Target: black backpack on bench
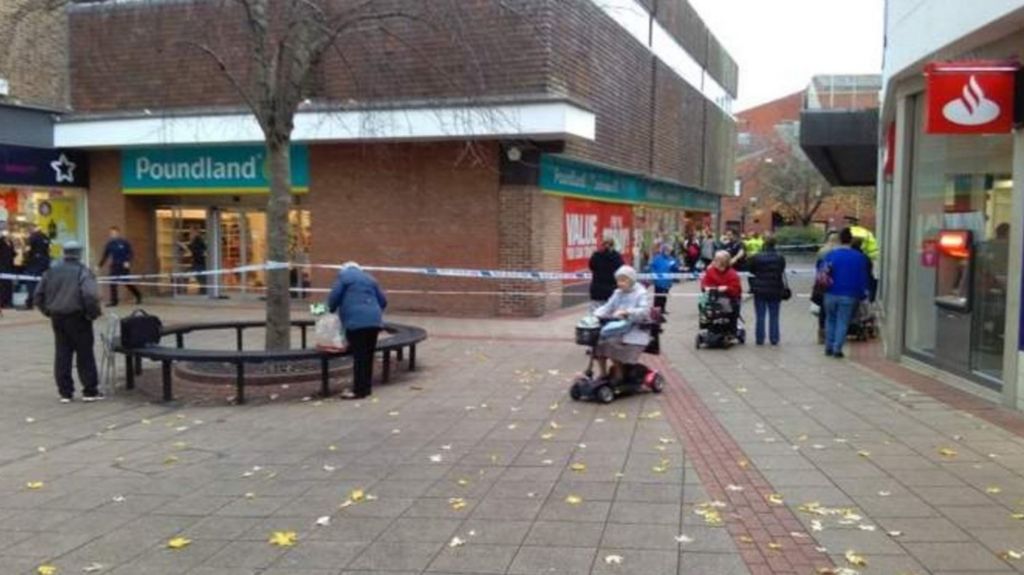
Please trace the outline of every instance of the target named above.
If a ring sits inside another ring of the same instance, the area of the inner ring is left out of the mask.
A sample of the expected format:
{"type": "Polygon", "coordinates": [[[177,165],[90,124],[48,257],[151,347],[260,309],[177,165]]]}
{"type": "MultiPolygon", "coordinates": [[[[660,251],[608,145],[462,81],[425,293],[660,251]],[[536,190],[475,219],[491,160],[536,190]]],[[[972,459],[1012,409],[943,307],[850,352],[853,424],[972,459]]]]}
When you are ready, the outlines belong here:
{"type": "Polygon", "coordinates": [[[121,347],[125,349],[135,349],[158,344],[161,338],[162,330],[162,323],[160,319],[142,310],[136,310],[120,321],[121,347]]]}

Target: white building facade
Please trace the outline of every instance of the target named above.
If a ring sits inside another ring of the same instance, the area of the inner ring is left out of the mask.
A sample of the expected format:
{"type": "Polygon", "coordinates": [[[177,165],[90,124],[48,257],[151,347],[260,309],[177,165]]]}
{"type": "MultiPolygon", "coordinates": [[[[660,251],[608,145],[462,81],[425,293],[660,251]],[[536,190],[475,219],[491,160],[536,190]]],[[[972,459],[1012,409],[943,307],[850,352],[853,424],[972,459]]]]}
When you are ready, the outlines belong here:
{"type": "Polygon", "coordinates": [[[1024,132],[1016,126],[983,134],[935,134],[938,114],[966,126],[989,111],[1018,118],[1024,89],[1000,106],[972,77],[991,73],[1011,75],[1008,84],[1019,83],[1018,63],[1024,60],[1024,0],[988,0],[966,3],[961,0],[888,0],[886,4],[886,43],[883,68],[883,99],[880,130],[888,161],[879,161],[878,189],[881,297],[885,318],[883,331],[886,356],[930,373],[948,383],[1014,409],[1024,410],[1024,361],[1021,314],[1022,236],[1024,232],[1024,132]],[[946,102],[928,82],[930,66],[963,65],[964,87],[946,102]],[[953,107],[970,112],[966,118],[949,111],[953,107]]]}

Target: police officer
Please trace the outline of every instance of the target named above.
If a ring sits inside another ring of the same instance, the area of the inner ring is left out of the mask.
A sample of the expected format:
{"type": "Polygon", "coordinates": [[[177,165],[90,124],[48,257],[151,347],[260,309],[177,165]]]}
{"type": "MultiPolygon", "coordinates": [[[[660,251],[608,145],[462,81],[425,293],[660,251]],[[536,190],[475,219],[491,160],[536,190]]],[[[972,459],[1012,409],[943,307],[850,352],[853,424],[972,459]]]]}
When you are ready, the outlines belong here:
{"type": "MultiPolygon", "coordinates": [[[[42,231],[37,224],[32,224],[30,228],[31,232],[28,238],[28,249],[25,259],[25,275],[40,276],[48,270],[51,264],[51,238],[42,231]]],[[[27,288],[26,309],[32,309],[34,304],[34,294],[37,288],[37,281],[27,281],[27,288]]]]}
{"type": "MultiPolygon", "coordinates": [[[[133,257],[132,245],[120,235],[120,229],[116,226],[111,226],[109,233],[109,238],[98,266],[101,268],[110,260],[109,275],[114,277],[128,275],[130,271],[133,257]]],[[[113,307],[118,305],[118,284],[124,285],[135,298],[137,305],[141,304],[142,300],[141,294],[135,286],[128,283],[122,283],[115,279],[110,284],[110,300],[108,305],[113,307]]]]}
{"type": "Polygon", "coordinates": [[[64,262],[44,273],[34,294],[35,304],[43,314],[50,318],[55,336],[55,376],[61,403],[69,403],[75,394],[71,370],[73,360],[77,355],[77,372],[83,392],[83,401],[89,402],[104,399],[98,389],[98,377],[94,351],[93,321],[101,315],[97,283],[94,274],[81,263],[82,246],[73,240],[64,244],[64,262]]]}

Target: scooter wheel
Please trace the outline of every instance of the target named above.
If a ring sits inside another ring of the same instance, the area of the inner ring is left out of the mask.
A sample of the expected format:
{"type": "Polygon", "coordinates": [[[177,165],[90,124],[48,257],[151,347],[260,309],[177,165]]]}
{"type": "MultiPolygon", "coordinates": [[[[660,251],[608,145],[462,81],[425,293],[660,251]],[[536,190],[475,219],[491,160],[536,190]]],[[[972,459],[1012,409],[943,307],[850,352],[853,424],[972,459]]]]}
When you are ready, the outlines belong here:
{"type": "Polygon", "coordinates": [[[704,343],[703,338],[699,333],[695,338],[695,348],[699,350],[703,344],[704,343]]]}
{"type": "Polygon", "coordinates": [[[574,383],[570,388],[569,393],[572,400],[576,401],[580,401],[582,398],[582,386],[578,383],[574,383]]]}
{"type": "Polygon", "coordinates": [[[737,339],[740,344],[745,344],[746,334],[745,330],[742,329],[738,331],[737,335],[737,339]]]}
{"type": "Polygon", "coordinates": [[[665,382],[664,376],[659,373],[655,377],[651,385],[651,390],[655,393],[660,393],[664,390],[665,382]]]}
{"type": "Polygon", "coordinates": [[[608,385],[603,385],[597,389],[595,393],[596,397],[600,402],[605,404],[610,403],[615,400],[615,394],[613,389],[608,385]]]}

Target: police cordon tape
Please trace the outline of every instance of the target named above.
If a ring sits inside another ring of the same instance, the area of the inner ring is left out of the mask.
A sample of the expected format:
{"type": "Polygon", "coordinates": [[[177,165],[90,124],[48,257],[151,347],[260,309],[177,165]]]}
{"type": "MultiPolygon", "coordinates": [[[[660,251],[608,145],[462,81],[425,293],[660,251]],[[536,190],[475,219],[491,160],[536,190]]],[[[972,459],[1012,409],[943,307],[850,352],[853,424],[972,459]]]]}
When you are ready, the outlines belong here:
{"type": "MultiPolygon", "coordinates": [[[[591,280],[590,272],[556,272],[427,267],[359,266],[364,270],[372,272],[413,274],[431,277],[510,280],[535,281],[591,280]]],[[[344,265],[332,264],[313,264],[278,262],[269,261],[265,263],[230,268],[183,272],[97,276],[97,282],[106,284],[115,283],[120,284],[131,283],[139,285],[148,285],[142,282],[151,279],[182,279],[276,270],[305,269],[325,269],[340,270],[344,265]]],[[[638,280],[681,280],[698,281],[702,274],[698,271],[675,273],[639,273],[638,280]]],[[[20,274],[0,274],[0,280],[31,282],[39,281],[39,276],[20,274]]],[[[787,275],[814,274],[814,269],[802,270],[794,269],[786,271],[787,275]]],[[[743,276],[749,276],[748,272],[739,272],[743,276]]],[[[178,285],[173,283],[160,285],[178,285]]]]}

